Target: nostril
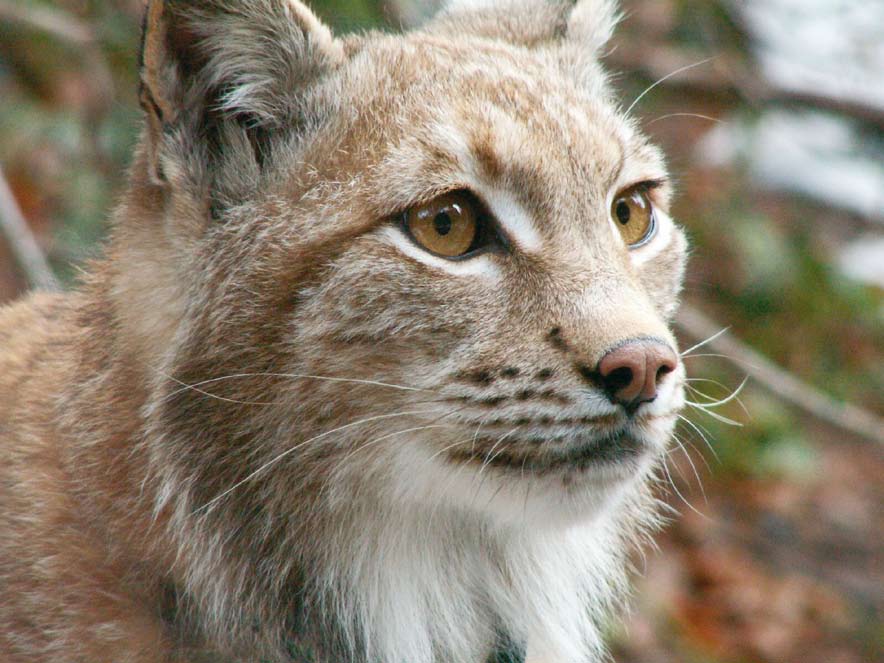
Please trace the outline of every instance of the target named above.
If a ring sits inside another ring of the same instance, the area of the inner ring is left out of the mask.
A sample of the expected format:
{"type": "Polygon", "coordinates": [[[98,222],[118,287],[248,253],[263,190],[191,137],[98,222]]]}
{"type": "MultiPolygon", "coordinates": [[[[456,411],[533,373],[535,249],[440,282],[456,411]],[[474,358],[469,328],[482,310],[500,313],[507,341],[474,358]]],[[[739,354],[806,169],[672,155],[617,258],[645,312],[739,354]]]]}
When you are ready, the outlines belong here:
{"type": "Polygon", "coordinates": [[[613,370],[604,377],[605,387],[611,392],[616,392],[628,386],[633,382],[634,376],[632,369],[626,365],[613,370]]]}
{"type": "Polygon", "coordinates": [[[627,403],[636,399],[639,395],[645,382],[646,368],[643,351],[634,344],[627,344],[606,354],[598,364],[598,372],[603,389],[612,401],[618,403],[627,403]]]}
{"type": "Polygon", "coordinates": [[[659,383],[666,375],[670,373],[674,370],[674,366],[670,365],[663,365],[658,368],[656,375],[656,382],[659,383]]]}
{"type": "Polygon", "coordinates": [[[649,361],[653,363],[648,370],[652,370],[652,365],[656,364],[656,371],[652,373],[654,377],[655,386],[659,385],[664,377],[675,370],[677,363],[677,357],[670,347],[658,348],[658,352],[652,353],[649,357],[649,361]]]}

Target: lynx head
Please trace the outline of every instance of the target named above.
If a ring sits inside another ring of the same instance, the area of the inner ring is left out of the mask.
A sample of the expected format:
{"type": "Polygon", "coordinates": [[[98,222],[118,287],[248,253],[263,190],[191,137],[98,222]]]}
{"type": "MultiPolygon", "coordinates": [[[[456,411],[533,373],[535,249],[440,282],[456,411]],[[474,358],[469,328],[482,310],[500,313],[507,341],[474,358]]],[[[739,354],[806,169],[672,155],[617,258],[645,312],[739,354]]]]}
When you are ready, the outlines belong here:
{"type": "Polygon", "coordinates": [[[493,511],[504,518],[585,519],[641,476],[663,448],[681,402],[682,369],[667,322],[677,303],[686,242],[667,214],[670,187],[660,153],[619,110],[596,59],[616,20],[610,2],[526,0],[450,7],[421,29],[402,36],[375,34],[337,39],[296,0],[153,1],[149,7],[142,71],[142,99],[148,121],[117,240],[120,261],[151,265],[134,274],[120,269],[116,294],[137,307],[123,322],[139,354],[159,375],[154,414],[167,435],[202,457],[203,480],[193,482],[195,504],[213,498],[280,453],[287,454],[236,491],[249,494],[274,481],[312,480],[328,494],[369,489],[374,497],[493,511]]]}
{"type": "Polygon", "coordinates": [[[450,5],[421,29],[403,35],[373,34],[336,38],[297,0],[151,0],[147,18],[141,94],[147,122],[115,238],[115,294],[125,335],[154,384],[148,412],[160,499],[157,505],[228,545],[226,557],[280,559],[305,533],[383,530],[382,515],[409,511],[515,530],[560,527],[626,512],[661,456],[682,401],[683,370],[667,323],[675,308],[685,259],[685,239],[668,215],[670,188],[662,158],[616,103],[597,59],[617,20],[611,2],[526,0],[450,5]]]}

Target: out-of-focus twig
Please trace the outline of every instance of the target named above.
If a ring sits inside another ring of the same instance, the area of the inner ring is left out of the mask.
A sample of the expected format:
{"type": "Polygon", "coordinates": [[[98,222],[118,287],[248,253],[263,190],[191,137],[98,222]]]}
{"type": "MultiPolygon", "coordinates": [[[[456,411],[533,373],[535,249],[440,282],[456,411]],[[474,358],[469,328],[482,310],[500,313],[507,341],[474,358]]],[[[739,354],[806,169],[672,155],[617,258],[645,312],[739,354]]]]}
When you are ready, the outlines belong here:
{"type": "Polygon", "coordinates": [[[1,168],[0,169],[0,227],[13,253],[33,287],[53,291],[60,289],[58,283],[45,257],[27,223],[1,168]]]}
{"type": "MultiPolygon", "coordinates": [[[[860,437],[884,444],[884,420],[861,407],[852,404],[837,401],[812,386],[805,383],[787,371],[777,366],[768,359],[731,334],[722,334],[711,340],[705,346],[735,362],[739,367],[780,398],[831,425],[860,437]]],[[[720,332],[722,326],[702,312],[689,305],[682,305],[677,320],[679,327],[689,336],[699,341],[709,338],[720,332]]]]}

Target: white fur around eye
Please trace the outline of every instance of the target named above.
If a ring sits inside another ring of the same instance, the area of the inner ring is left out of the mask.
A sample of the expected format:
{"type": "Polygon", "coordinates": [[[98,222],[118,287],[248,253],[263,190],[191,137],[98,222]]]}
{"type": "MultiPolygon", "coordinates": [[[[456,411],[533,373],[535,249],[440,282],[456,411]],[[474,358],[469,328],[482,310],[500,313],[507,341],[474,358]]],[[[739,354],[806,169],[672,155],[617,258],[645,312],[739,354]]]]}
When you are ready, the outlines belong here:
{"type": "Polygon", "coordinates": [[[478,186],[477,191],[489,207],[491,212],[507,235],[522,252],[537,253],[543,247],[540,236],[531,217],[522,206],[509,191],[478,186]]]}
{"type": "Polygon", "coordinates": [[[498,266],[489,254],[481,254],[461,260],[450,260],[434,255],[419,247],[399,229],[388,225],[380,231],[380,237],[397,247],[403,254],[426,265],[455,276],[476,276],[486,279],[490,282],[495,283],[499,281],[502,275],[498,266]]]}

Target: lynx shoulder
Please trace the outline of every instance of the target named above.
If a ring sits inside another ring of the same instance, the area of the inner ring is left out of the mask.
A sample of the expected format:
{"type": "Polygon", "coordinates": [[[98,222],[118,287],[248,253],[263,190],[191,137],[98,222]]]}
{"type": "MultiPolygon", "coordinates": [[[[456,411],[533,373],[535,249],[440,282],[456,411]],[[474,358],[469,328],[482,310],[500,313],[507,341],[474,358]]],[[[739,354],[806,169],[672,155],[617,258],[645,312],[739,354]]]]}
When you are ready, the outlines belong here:
{"type": "Polygon", "coordinates": [[[291,661],[321,663],[482,663],[506,650],[516,659],[573,663],[601,660],[600,626],[621,603],[629,547],[656,520],[651,488],[683,400],[684,372],[668,322],[677,304],[685,256],[685,237],[668,215],[670,188],[661,155],[621,111],[598,60],[617,19],[609,1],[454,3],[412,33],[336,37],[297,0],[150,0],[140,63],[144,129],[104,255],[74,293],[35,295],[0,312],[0,661],[49,662],[291,661]]]}

